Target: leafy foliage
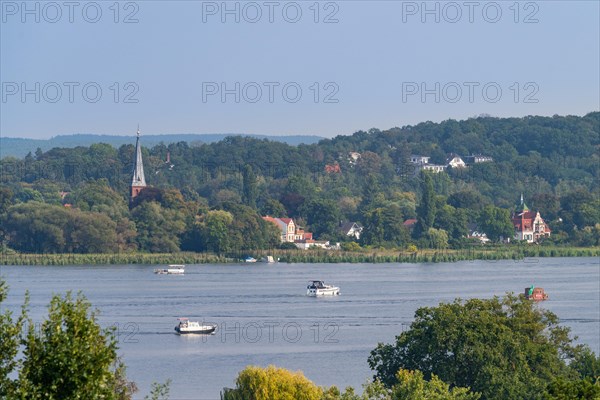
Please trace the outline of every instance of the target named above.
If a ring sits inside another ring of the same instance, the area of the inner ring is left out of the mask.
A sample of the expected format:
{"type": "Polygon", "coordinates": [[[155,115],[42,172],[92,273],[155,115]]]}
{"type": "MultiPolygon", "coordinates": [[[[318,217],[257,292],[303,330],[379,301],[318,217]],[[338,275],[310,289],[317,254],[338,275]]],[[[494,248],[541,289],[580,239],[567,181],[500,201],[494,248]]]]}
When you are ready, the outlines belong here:
{"type": "Polygon", "coordinates": [[[479,400],[480,394],[470,392],[468,388],[455,387],[451,388],[449,384],[445,383],[433,373],[429,381],[425,380],[423,374],[419,371],[410,371],[401,369],[396,375],[398,382],[392,389],[392,400],[420,400],[424,399],[449,400],[479,400]]]}
{"type": "Polygon", "coordinates": [[[483,231],[487,234],[488,238],[493,241],[497,241],[501,238],[511,238],[513,234],[514,230],[508,210],[506,210],[492,206],[486,206],[481,212],[479,218],[479,225],[483,231]]]}
{"type": "Polygon", "coordinates": [[[293,372],[272,366],[265,368],[249,366],[240,372],[236,380],[236,389],[226,390],[222,396],[224,400],[240,400],[244,399],[263,400],[320,400],[323,393],[323,390],[310,381],[300,372],[293,372]]]}
{"type": "MultiPolygon", "coordinates": [[[[69,293],[63,298],[55,294],[50,302],[48,319],[39,326],[27,318],[28,297],[17,321],[13,321],[8,311],[0,316],[0,387],[0,397],[4,399],[86,399],[129,400],[137,389],[134,383],[127,381],[125,374],[125,367],[116,355],[117,341],[111,329],[101,329],[96,320],[96,312],[92,311],[89,303],[80,293],[75,298],[69,293]],[[29,326],[23,334],[25,323],[29,326]],[[22,351],[22,357],[17,355],[22,351]]],[[[6,299],[6,286],[4,281],[0,279],[0,304],[6,299]]]]}
{"type": "MultiPolygon", "coordinates": [[[[477,223],[489,238],[511,237],[513,228],[505,216],[513,210],[519,192],[523,192],[533,210],[539,210],[553,231],[549,242],[561,245],[592,246],[600,244],[599,181],[600,111],[583,116],[506,118],[481,117],[458,121],[429,122],[385,130],[374,129],[323,140],[314,144],[293,146],[283,143],[236,136],[215,143],[192,145],[182,142],[156,145],[142,149],[148,186],[130,205],[127,201],[134,150],[133,144],[122,145],[117,149],[105,144],[93,144],[88,147],[56,148],[19,159],[8,157],[0,160],[0,239],[13,249],[30,252],[82,252],[202,250],[233,247],[227,243],[207,246],[200,228],[209,211],[232,210],[228,203],[247,206],[257,214],[303,219],[302,227],[315,234],[315,239],[341,240],[336,229],[340,221],[356,222],[365,227],[362,244],[379,247],[432,246],[429,228],[446,231],[450,248],[464,246],[469,224],[477,223]],[[444,162],[448,153],[489,155],[494,160],[420,177],[408,159],[411,154],[430,156],[432,162],[444,162]],[[87,231],[81,227],[75,238],[66,227],[69,219],[100,220],[99,213],[113,221],[87,231]],[[35,219],[41,223],[28,229],[10,225],[10,218],[24,212],[33,213],[40,207],[35,219]],[[418,221],[412,240],[401,227],[403,220],[416,217],[418,221]],[[73,204],[71,215],[46,207],[73,204]],[[99,233],[110,239],[93,246],[99,233]],[[335,173],[327,172],[326,165],[339,167],[335,173]],[[32,246],[40,237],[46,237],[40,246],[32,246]],[[38,205],[27,209],[21,208],[28,203],[38,205]],[[73,247],[73,241],[87,244],[73,247]],[[164,161],[170,153],[170,164],[164,161]]],[[[228,232],[244,231],[236,236],[236,248],[269,247],[268,233],[255,235],[255,218],[245,217],[238,223],[236,217],[228,232]]]]}
{"type": "Polygon", "coordinates": [[[482,399],[539,398],[550,381],[556,377],[573,377],[564,360],[574,355],[568,328],[558,326],[558,319],[553,313],[539,309],[533,303],[508,294],[504,299],[495,298],[488,300],[473,299],[465,301],[457,300],[452,303],[418,309],[410,329],[397,336],[394,344],[380,344],[370,353],[369,364],[381,381],[390,387],[399,382],[396,372],[401,369],[420,370],[428,381],[435,375],[452,386],[469,387],[482,394],[482,399]]]}

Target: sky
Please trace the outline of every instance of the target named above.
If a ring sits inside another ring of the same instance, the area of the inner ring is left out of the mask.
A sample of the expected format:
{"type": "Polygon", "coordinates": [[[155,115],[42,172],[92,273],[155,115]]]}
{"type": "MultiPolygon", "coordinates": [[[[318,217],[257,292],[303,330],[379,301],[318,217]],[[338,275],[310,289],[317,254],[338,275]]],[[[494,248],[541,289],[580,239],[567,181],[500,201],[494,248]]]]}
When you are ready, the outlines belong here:
{"type": "Polygon", "coordinates": [[[77,133],[134,135],[139,123],[142,134],[208,133],[301,134],[331,137],[374,128],[385,129],[431,121],[468,118],[483,114],[501,117],[536,115],[580,115],[600,110],[600,2],[596,1],[449,1],[228,1],[9,1],[1,0],[0,51],[0,136],[38,138],[77,133]]]}

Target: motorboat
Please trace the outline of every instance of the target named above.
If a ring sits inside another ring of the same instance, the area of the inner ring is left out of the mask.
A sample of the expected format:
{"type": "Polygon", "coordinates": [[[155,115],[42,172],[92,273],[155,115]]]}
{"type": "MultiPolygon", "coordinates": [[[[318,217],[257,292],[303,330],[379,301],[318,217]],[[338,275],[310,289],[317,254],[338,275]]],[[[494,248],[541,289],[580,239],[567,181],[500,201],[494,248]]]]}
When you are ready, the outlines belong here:
{"type": "Polygon", "coordinates": [[[256,263],[257,261],[256,259],[250,256],[249,256],[244,259],[244,262],[249,263],[256,263]]]}
{"type": "Polygon", "coordinates": [[[540,301],[546,300],[548,299],[548,295],[549,294],[545,293],[544,289],[539,287],[535,287],[533,284],[532,286],[524,289],[524,296],[527,300],[540,301]]]}
{"type": "Polygon", "coordinates": [[[315,281],[311,281],[307,287],[307,296],[318,296],[339,295],[340,293],[340,288],[335,286],[330,285],[326,285],[323,281],[317,280],[313,280],[315,281]]]}
{"type": "Polygon", "coordinates": [[[261,259],[261,262],[268,263],[275,263],[275,260],[273,256],[266,256],[261,259]]]}
{"type": "Polygon", "coordinates": [[[176,264],[172,264],[165,268],[159,269],[155,269],[154,272],[156,274],[174,274],[181,275],[185,273],[185,265],[176,264]]]}
{"type": "Polygon", "coordinates": [[[182,334],[210,334],[214,332],[218,328],[214,325],[202,325],[196,321],[191,321],[187,318],[178,318],[179,322],[178,324],[174,329],[177,333],[182,334]]]}

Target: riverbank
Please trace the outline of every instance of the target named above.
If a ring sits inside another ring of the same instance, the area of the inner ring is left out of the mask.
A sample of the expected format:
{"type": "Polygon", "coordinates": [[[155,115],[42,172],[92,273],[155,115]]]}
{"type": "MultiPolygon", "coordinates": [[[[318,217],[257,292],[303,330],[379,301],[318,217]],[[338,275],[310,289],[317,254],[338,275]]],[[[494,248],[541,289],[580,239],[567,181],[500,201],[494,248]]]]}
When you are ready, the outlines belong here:
{"type": "Polygon", "coordinates": [[[241,253],[221,255],[206,253],[181,252],[177,253],[127,253],[105,254],[39,254],[1,253],[0,265],[107,265],[130,264],[154,264],[158,265],[173,264],[214,264],[239,263],[246,255],[251,255],[257,259],[267,256],[272,256],[281,262],[292,263],[416,263],[488,260],[520,260],[525,258],[548,257],[600,257],[600,247],[588,247],[584,248],[572,247],[517,246],[501,248],[472,248],[455,250],[447,249],[437,250],[433,249],[421,250],[414,252],[386,250],[365,250],[357,252],[326,250],[282,250],[278,249],[251,251],[241,253]]]}

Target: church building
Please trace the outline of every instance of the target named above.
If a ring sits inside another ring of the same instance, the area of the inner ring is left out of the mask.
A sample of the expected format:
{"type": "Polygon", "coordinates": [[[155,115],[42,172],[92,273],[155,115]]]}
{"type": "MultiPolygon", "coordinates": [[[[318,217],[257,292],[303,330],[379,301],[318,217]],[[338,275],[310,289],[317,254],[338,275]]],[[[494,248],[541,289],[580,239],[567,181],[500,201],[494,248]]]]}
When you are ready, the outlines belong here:
{"type": "Polygon", "coordinates": [[[549,237],[551,232],[549,226],[545,223],[540,214],[539,211],[534,212],[529,210],[523,199],[522,193],[520,203],[516,208],[511,217],[511,220],[515,229],[515,240],[527,241],[529,243],[539,242],[542,237],[549,237]]]}
{"type": "Polygon", "coordinates": [[[142,154],[140,140],[140,131],[138,126],[137,135],[136,148],[135,152],[136,154],[132,180],[130,187],[130,201],[132,201],[146,186],[144,171],[143,167],[142,154]]]}

